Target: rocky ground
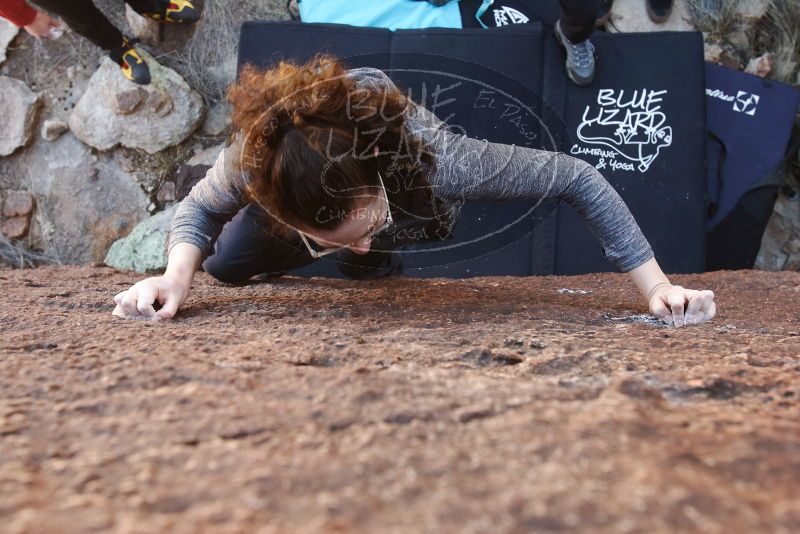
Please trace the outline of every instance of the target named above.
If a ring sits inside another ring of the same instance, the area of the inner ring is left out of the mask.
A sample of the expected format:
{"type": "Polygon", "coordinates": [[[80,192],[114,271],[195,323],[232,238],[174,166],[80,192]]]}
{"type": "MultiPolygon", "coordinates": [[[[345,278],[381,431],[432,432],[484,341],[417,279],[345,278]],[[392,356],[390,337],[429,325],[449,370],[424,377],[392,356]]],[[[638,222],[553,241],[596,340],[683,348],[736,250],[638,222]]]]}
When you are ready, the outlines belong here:
{"type": "Polygon", "coordinates": [[[800,273],[728,272],[673,277],[687,287],[710,287],[716,292],[720,313],[711,323],[677,329],[639,320],[646,310],[622,274],[569,277],[356,281],[290,278],[239,287],[220,285],[201,272],[186,306],[175,320],[161,323],[112,317],[113,295],[141,277],[104,267],[51,267],[34,270],[0,270],[0,520],[4,532],[561,532],[797,532],[800,527],[800,273]]]}

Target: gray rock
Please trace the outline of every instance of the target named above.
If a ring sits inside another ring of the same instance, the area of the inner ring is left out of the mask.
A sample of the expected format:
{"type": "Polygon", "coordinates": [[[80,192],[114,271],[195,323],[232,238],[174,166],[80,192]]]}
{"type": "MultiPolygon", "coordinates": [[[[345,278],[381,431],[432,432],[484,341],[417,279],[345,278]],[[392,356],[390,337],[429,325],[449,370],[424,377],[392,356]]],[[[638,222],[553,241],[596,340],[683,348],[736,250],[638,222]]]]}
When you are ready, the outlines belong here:
{"type": "Polygon", "coordinates": [[[125,9],[126,18],[129,25],[134,36],[138,38],[144,43],[149,44],[154,46],[159,44],[159,29],[160,25],[157,21],[140,15],[126,4],[125,9]]]}
{"type": "Polygon", "coordinates": [[[190,166],[196,166],[200,165],[213,166],[220,153],[225,147],[225,143],[221,143],[197,152],[184,164],[190,166]]]}
{"type": "Polygon", "coordinates": [[[167,261],[166,247],[169,229],[178,205],[177,203],[138,224],[128,236],[117,241],[112,245],[105,259],[106,265],[119,269],[130,270],[145,274],[162,272],[166,269],[167,261]]]}
{"type": "Polygon", "coordinates": [[[766,228],[755,264],[756,268],[770,271],[789,270],[800,271],[800,196],[790,197],[784,194],[779,194],[775,204],[775,208],[766,228]]]}
{"type": "Polygon", "coordinates": [[[675,0],[670,18],[665,23],[657,24],[649,19],[644,0],[614,0],[611,16],[606,26],[609,32],[642,32],[665,31],[693,31],[694,27],[691,22],[691,18],[684,0],[675,0]]]}
{"type": "Polygon", "coordinates": [[[16,36],[20,30],[13,24],[5,19],[0,18],[0,65],[4,62],[7,56],[7,47],[16,36]]]}
{"type": "Polygon", "coordinates": [[[37,138],[26,150],[4,160],[4,172],[15,177],[19,184],[16,188],[30,191],[36,198],[35,225],[32,233],[34,246],[66,264],[76,264],[102,261],[113,242],[129,233],[138,222],[146,216],[147,197],[134,180],[110,159],[101,161],[69,131],[52,142],[45,142],[37,138]]]}
{"type": "Polygon", "coordinates": [[[48,119],[43,122],[41,130],[41,138],[47,141],[54,141],[61,135],[69,129],[68,125],[65,121],[58,119],[48,119]]]}
{"type": "Polygon", "coordinates": [[[137,86],[123,77],[118,66],[107,57],[92,77],[87,88],[68,119],[70,128],[84,143],[101,150],[107,150],[119,144],[131,148],[138,148],[152,154],[182,142],[200,125],[203,119],[203,104],[201,98],[176,72],[161,65],[139,50],[151,69],[152,83],[146,86],[137,86]],[[132,105],[135,93],[141,95],[141,100],[132,105]]]}
{"type": "Polygon", "coordinates": [[[0,116],[3,122],[3,126],[0,130],[0,156],[6,156],[11,154],[17,149],[27,144],[31,137],[36,113],[39,103],[39,95],[30,90],[26,84],[19,80],[5,76],[0,76],[0,116]]]}
{"type": "Polygon", "coordinates": [[[226,102],[222,102],[211,107],[208,112],[201,128],[202,133],[209,136],[219,136],[223,134],[231,123],[230,107],[226,102]]]}

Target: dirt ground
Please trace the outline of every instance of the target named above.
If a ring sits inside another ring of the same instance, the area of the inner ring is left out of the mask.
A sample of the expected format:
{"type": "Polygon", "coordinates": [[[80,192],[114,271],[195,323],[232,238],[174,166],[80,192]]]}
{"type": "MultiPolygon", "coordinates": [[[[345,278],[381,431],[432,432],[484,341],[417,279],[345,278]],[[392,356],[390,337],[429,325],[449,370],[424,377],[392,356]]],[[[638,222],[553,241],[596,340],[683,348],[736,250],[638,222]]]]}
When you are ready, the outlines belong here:
{"type": "Polygon", "coordinates": [[[104,267],[52,267],[33,270],[0,269],[0,530],[7,532],[563,532],[798,532],[800,518],[800,273],[728,272],[672,277],[686,287],[707,287],[717,292],[718,316],[710,323],[677,329],[636,320],[646,310],[624,275],[565,277],[358,281],[288,278],[238,287],[222,285],[199,273],[192,294],[176,320],[161,323],[112,317],[113,295],[142,277],[104,267]]]}

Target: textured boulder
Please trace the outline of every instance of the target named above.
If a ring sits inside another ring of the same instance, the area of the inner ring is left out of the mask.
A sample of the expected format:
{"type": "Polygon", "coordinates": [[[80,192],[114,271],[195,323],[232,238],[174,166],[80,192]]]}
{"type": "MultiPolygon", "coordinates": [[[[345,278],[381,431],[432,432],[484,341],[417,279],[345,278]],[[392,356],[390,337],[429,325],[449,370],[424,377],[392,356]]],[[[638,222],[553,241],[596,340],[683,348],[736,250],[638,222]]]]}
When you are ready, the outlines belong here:
{"type": "Polygon", "coordinates": [[[30,147],[4,165],[6,174],[16,177],[38,200],[34,227],[35,245],[49,255],[70,264],[102,261],[113,242],[129,233],[146,214],[147,197],[131,176],[116,165],[113,159],[95,155],[69,131],[52,142],[34,141],[30,147]]]}
{"type": "Polygon", "coordinates": [[[609,22],[606,26],[610,32],[641,32],[664,31],[690,31],[694,30],[689,13],[685,4],[685,0],[675,0],[672,12],[669,18],[666,22],[659,24],[654,23],[647,14],[645,2],[641,0],[614,0],[612,12],[609,22]]]}
{"type": "Polygon", "coordinates": [[[783,534],[800,531],[798,484],[800,477],[800,333],[797,304],[800,272],[733,271],[669,277],[685,287],[713,289],[720,308],[712,322],[678,329],[640,320],[647,307],[626,274],[416,280],[404,277],[365,281],[291,277],[232,286],[197,272],[189,298],[171,321],[127,320],[113,315],[114,297],[143,276],[103,267],[57,267],[0,270],[0,374],[3,394],[0,409],[0,502],[4,533],[232,533],[783,534]]]}
{"type": "Polygon", "coordinates": [[[133,270],[140,273],[152,273],[161,272],[166,268],[167,262],[166,251],[168,232],[178,204],[177,203],[138,224],[128,236],[117,241],[112,245],[105,259],[105,264],[118,269],[133,270]]]}
{"type": "Polygon", "coordinates": [[[20,30],[15,25],[5,19],[0,18],[0,65],[4,62],[7,56],[7,47],[16,36],[20,30]]]}
{"type": "Polygon", "coordinates": [[[5,76],[0,76],[0,116],[3,122],[3,126],[0,130],[0,157],[9,155],[19,148],[27,144],[30,139],[39,102],[39,95],[31,91],[25,83],[19,80],[5,76]]]}
{"type": "Polygon", "coordinates": [[[211,136],[219,136],[225,133],[226,129],[231,125],[231,108],[227,103],[223,102],[210,107],[206,117],[201,127],[201,132],[206,135],[211,136]]]}
{"type": "Polygon", "coordinates": [[[160,65],[147,54],[142,53],[151,70],[152,82],[147,86],[137,86],[123,77],[118,66],[106,58],[92,77],[86,90],[70,116],[69,127],[79,139],[91,146],[101,150],[108,150],[119,144],[126,147],[141,149],[152,154],[182,142],[201,124],[204,116],[202,98],[174,71],[160,65]]]}
{"type": "Polygon", "coordinates": [[[756,261],[755,268],[773,271],[784,270],[800,271],[800,195],[796,194],[793,198],[780,193],[776,201],[774,211],[767,225],[756,261]]]}

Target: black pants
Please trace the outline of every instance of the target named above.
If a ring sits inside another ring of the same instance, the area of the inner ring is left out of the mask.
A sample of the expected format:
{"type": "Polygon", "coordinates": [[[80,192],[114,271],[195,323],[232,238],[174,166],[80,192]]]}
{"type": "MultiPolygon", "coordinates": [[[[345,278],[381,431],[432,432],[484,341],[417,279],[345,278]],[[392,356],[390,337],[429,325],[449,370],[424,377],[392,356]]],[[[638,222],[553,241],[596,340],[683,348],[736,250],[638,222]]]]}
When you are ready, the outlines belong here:
{"type": "MultiPolygon", "coordinates": [[[[253,276],[262,274],[279,276],[293,269],[307,265],[315,261],[296,232],[292,239],[278,238],[265,231],[264,220],[264,210],[257,203],[250,203],[239,211],[224,227],[215,245],[214,253],[203,262],[203,269],[209,274],[222,282],[233,283],[244,282],[253,276]]],[[[392,269],[392,253],[385,251],[372,251],[362,255],[344,249],[334,254],[339,270],[348,277],[358,279],[377,278],[388,275],[392,269]]]]}
{"type": "Polygon", "coordinates": [[[595,28],[595,22],[599,8],[599,4],[598,0],[559,0],[562,8],[561,25],[564,34],[571,42],[576,43],[582,42],[591,36],[595,28]]]}
{"type": "MultiPolygon", "coordinates": [[[[86,38],[99,47],[105,50],[110,50],[121,45],[122,41],[122,33],[105,16],[94,4],[91,0],[32,0],[32,2],[50,13],[58,16],[76,33],[86,38]]],[[[149,12],[157,11],[157,0],[128,0],[126,1],[134,10],[149,12]]]]}

